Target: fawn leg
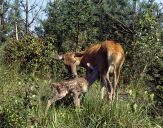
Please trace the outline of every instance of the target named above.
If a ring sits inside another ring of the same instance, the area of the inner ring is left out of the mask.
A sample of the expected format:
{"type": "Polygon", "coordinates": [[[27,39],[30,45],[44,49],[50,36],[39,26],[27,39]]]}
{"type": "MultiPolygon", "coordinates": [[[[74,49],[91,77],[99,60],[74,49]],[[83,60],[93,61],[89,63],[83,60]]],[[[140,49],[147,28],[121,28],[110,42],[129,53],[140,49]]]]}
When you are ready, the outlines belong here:
{"type": "Polygon", "coordinates": [[[74,104],[76,108],[80,108],[80,93],[79,92],[75,92],[74,95],[74,104]]]}
{"type": "Polygon", "coordinates": [[[60,93],[56,93],[54,97],[52,99],[48,100],[48,101],[45,113],[47,113],[49,109],[49,107],[50,107],[52,103],[56,102],[56,101],[61,99],[66,96],[68,92],[66,91],[64,91],[60,93]]]}

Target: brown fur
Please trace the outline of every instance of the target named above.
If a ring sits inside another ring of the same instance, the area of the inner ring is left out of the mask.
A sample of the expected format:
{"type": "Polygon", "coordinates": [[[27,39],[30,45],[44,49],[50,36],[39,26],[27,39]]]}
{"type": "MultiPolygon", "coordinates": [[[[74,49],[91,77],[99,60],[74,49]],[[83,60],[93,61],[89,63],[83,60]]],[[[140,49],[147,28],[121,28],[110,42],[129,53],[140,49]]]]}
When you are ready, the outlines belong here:
{"type": "Polygon", "coordinates": [[[52,83],[51,86],[56,93],[54,95],[49,101],[48,99],[48,103],[46,109],[46,114],[48,110],[52,103],[65,97],[67,94],[72,93],[74,94],[74,101],[75,107],[80,108],[80,97],[81,93],[86,93],[88,90],[88,81],[84,78],[80,77],[82,78],[77,78],[70,80],[65,81],[58,83],[52,83]]]}
{"type": "Polygon", "coordinates": [[[101,80],[102,86],[102,88],[104,84],[107,88],[109,97],[112,101],[112,96],[114,96],[116,87],[119,80],[120,71],[122,66],[124,62],[124,51],[122,47],[119,42],[113,41],[104,41],[103,43],[97,44],[91,46],[83,52],[79,53],[67,53],[61,56],[64,56],[62,57],[61,57],[64,61],[65,64],[70,66],[71,68],[72,74],[75,76],[77,76],[77,72],[76,67],[79,65],[86,68],[87,70],[87,76],[91,74],[90,73],[87,67],[87,63],[90,63],[93,67],[97,67],[98,70],[95,72],[93,73],[99,74],[96,72],[99,72],[101,80]],[[110,74],[114,75],[113,76],[113,84],[111,84],[110,79],[110,74]]]}

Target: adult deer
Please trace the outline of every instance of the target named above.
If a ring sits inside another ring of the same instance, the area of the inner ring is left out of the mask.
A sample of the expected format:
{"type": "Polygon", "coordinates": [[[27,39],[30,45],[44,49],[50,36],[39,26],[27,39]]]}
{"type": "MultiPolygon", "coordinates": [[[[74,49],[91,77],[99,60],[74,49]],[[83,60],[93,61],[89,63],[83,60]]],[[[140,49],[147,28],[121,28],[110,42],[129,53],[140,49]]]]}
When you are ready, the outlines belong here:
{"type": "Polygon", "coordinates": [[[67,53],[62,55],[58,55],[54,58],[65,61],[64,62],[64,64],[70,66],[71,70],[73,76],[77,77],[77,66],[79,65],[85,68],[86,68],[86,77],[90,75],[94,75],[94,77],[92,80],[91,78],[92,84],[99,76],[101,80],[102,100],[104,96],[104,85],[106,86],[108,94],[110,100],[112,100],[115,94],[116,87],[118,83],[119,79],[120,73],[121,68],[124,62],[124,51],[122,47],[119,42],[115,41],[107,41],[109,40],[93,45],[84,51],[79,53],[67,53]],[[92,72],[91,70],[87,68],[87,63],[90,63],[96,70],[92,72]],[[113,82],[111,83],[110,79],[110,75],[114,76],[113,77],[113,82]]]}

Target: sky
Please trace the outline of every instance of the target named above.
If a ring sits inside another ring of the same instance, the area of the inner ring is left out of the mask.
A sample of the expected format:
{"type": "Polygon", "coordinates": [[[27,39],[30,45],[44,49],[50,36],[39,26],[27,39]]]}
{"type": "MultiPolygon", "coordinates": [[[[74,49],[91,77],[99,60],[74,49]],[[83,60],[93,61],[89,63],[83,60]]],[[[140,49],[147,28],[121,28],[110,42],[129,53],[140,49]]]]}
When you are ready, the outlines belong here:
{"type": "Polygon", "coordinates": [[[157,3],[161,3],[162,2],[163,4],[163,1],[161,0],[156,0],[157,3]]]}

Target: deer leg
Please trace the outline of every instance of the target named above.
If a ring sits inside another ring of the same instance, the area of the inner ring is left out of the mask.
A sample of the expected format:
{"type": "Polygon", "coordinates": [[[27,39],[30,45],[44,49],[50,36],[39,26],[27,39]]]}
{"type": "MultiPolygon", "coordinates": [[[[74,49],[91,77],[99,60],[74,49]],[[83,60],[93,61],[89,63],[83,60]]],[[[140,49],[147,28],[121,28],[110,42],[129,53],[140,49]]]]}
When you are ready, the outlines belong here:
{"type": "Polygon", "coordinates": [[[105,86],[102,86],[101,91],[101,99],[105,99],[104,98],[105,86]]]}
{"type": "MultiPolygon", "coordinates": [[[[103,100],[104,96],[104,92],[106,86],[107,89],[107,93],[110,100],[112,100],[112,95],[113,89],[111,83],[109,79],[109,69],[107,73],[105,72],[102,73],[102,77],[101,86],[101,97],[103,100]]],[[[103,71],[104,71],[104,70],[103,69],[103,71]]]]}
{"type": "Polygon", "coordinates": [[[101,84],[102,84],[101,86],[102,86],[101,90],[101,97],[103,100],[104,96],[104,91],[105,87],[107,88],[107,93],[110,101],[111,99],[112,101],[112,97],[113,89],[111,83],[109,79],[109,75],[105,75],[104,77],[103,75],[103,80],[101,84]],[[105,85],[104,87],[103,85],[105,85]],[[107,76],[108,76],[108,77],[107,78],[107,76]]]}
{"type": "Polygon", "coordinates": [[[113,72],[113,91],[112,96],[114,100],[116,88],[117,82],[117,74],[115,65],[112,65],[114,69],[113,68],[112,74],[113,72]]]}
{"type": "Polygon", "coordinates": [[[108,71],[106,77],[107,75],[106,79],[108,92],[109,100],[112,100],[113,99],[112,95],[113,97],[113,87],[110,81],[110,73],[109,75],[110,71],[111,70],[113,69],[110,69],[114,67],[109,65],[108,71]]]}
{"type": "Polygon", "coordinates": [[[113,74],[114,84],[114,88],[113,97],[115,97],[115,94],[118,82],[119,82],[119,79],[121,68],[123,64],[124,60],[116,67],[114,68],[117,70],[114,70],[114,76],[113,74]]]}
{"type": "Polygon", "coordinates": [[[56,101],[61,99],[66,96],[68,92],[66,91],[64,91],[60,93],[56,93],[54,97],[52,99],[48,100],[48,101],[45,113],[47,113],[52,103],[55,103],[56,101]]]}
{"type": "Polygon", "coordinates": [[[116,87],[118,83],[119,82],[119,78],[121,69],[124,62],[124,58],[123,58],[121,63],[117,66],[116,71],[116,87]]]}
{"type": "Polygon", "coordinates": [[[112,100],[113,90],[112,84],[111,83],[109,79],[107,77],[107,87],[109,100],[112,100]]]}
{"type": "Polygon", "coordinates": [[[101,83],[101,99],[104,99],[104,94],[106,82],[107,81],[102,78],[101,83]]]}
{"type": "Polygon", "coordinates": [[[79,92],[75,92],[74,95],[74,104],[76,108],[80,108],[80,93],[79,92]]]}

